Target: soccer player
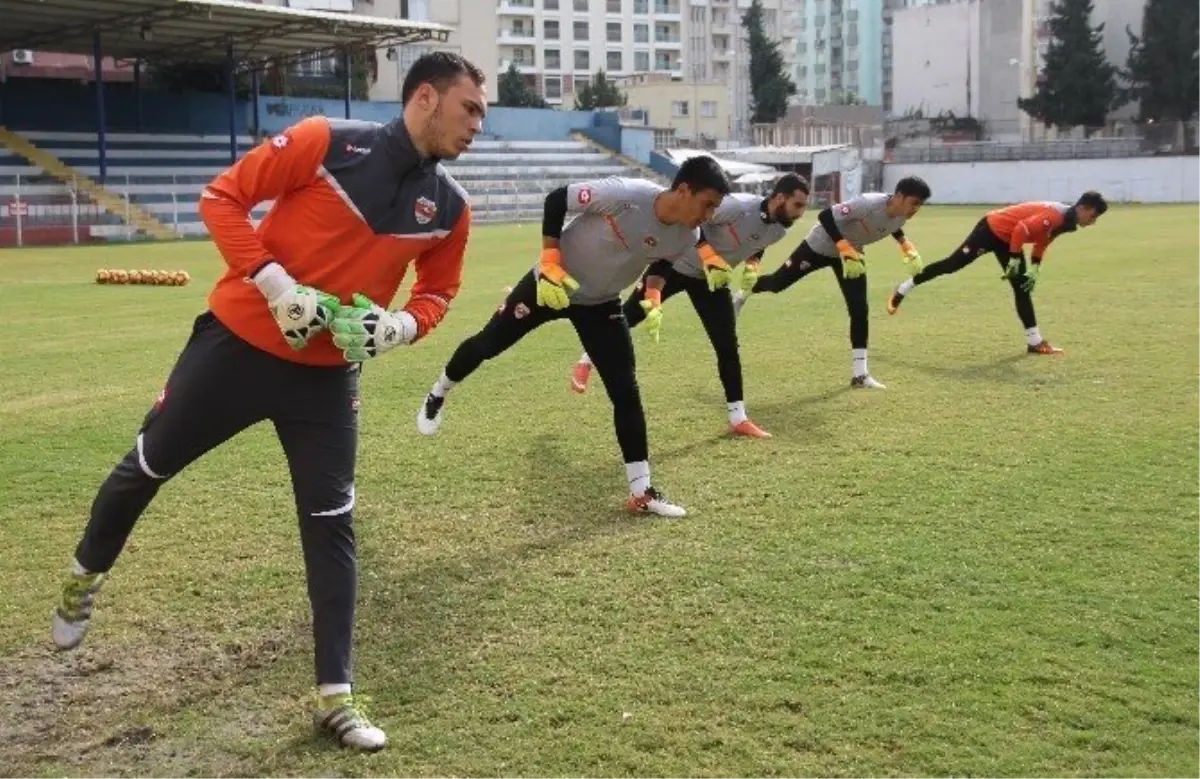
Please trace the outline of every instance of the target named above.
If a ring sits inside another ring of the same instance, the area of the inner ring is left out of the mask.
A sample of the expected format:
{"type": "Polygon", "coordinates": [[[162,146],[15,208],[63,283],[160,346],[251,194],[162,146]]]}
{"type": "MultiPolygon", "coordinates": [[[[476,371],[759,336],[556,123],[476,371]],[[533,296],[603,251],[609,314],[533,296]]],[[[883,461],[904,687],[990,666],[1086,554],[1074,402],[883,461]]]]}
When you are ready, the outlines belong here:
{"type": "MultiPolygon", "coordinates": [[[[702,225],[700,242],[675,260],[659,260],[649,267],[622,309],[631,329],[643,322],[657,341],[662,319],[662,303],[679,292],[687,292],[716,353],[719,374],[727,400],[731,432],[741,436],[763,438],[770,436],[748,418],[744,405],[742,373],[729,283],[732,270],[745,261],[746,267],[741,280],[753,279],[764,251],[785,236],[788,228],[804,214],[809,192],[808,182],[797,174],[789,173],[781,177],[768,197],[751,194],[731,194],[724,199],[711,220],[702,225]],[[652,308],[642,307],[648,299],[652,308]]],[[[593,363],[585,352],[573,370],[571,386],[576,393],[585,392],[593,363]]]]}
{"type": "Polygon", "coordinates": [[[353,517],[360,362],[425,337],[440,322],[458,291],[470,222],[467,194],[437,162],[463,153],[481,128],[486,108],[483,72],[459,55],[439,51],[418,59],[403,82],[403,114],[387,124],[307,118],[257,147],[207,185],[199,210],[228,268],[216,284],[158,398],[145,417],[133,446],[99,489],[52,621],[52,639],[62,650],[79,646],[88,630],[96,595],[141,515],[164,484],[205,453],[259,422],[272,422],[291,471],[312,612],[318,696],[314,723],[347,747],[373,751],[385,746],[386,735],[363,715],[352,694],[351,673],[357,570],[353,517]],[[389,311],[372,301],[387,303],[396,294],[410,260],[417,270],[410,298],[401,310],[389,311]],[[275,204],[256,230],[247,216],[256,204],[272,199],[275,204]]]}
{"type": "Polygon", "coordinates": [[[844,298],[850,319],[850,336],[852,351],[852,388],[885,389],[885,385],[872,377],[868,370],[867,358],[869,309],[867,295],[866,265],[863,253],[865,246],[891,235],[898,243],[904,262],[915,272],[921,270],[921,256],[905,235],[903,227],[932,195],[927,183],[918,177],[905,177],[898,182],[892,194],[868,193],[822,210],[818,215],[818,220],[802,243],[775,272],[758,277],[748,292],[739,292],[734,297],[735,310],[739,313],[750,294],[782,291],[814,271],[827,267],[833,270],[844,298]]]}
{"type": "Polygon", "coordinates": [[[685,509],[668,501],[651,485],[646,424],[635,372],[635,357],[628,324],[622,314],[620,293],[635,282],[651,261],[674,258],[698,242],[697,226],[709,219],[724,196],[730,192],[730,183],[718,163],[709,156],[695,156],[682,163],[669,190],[645,180],[613,177],[556,188],[544,199],[543,246],[538,264],[515,284],[502,306],[479,332],[461,342],[417,412],[417,427],[422,434],[434,435],[441,426],[447,393],[488,360],[498,356],[545,322],[568,318],[599,373],[612,403],[616,436],[624,459],[630,494],[626,505],[630,510],[670,517],[686,516],[685,509]],[[568,213],[579,215],[563,230],[568,213]]]}
{"type": "Polygon", "coordinates": [[[1003,270],[1002,278],[1010,281],[1018,317],[1025,329],[1028,354],[1061,355],[1063,350],[1050,344],[1040,333],[1032,300],[1032,293],[1037,283],[1042,262],[1049,245],[1061,234],[1092,225],[1109,207],[1100,192],[1087,191],[1080,196],[1074,205],[1057,202],[1028,202],[997,209],[986,214],[962,243],[945,259],[935,262],[899,285],[889,296],[887,307],[889,314],[895,314],[903,301],[916,287],[943,275],[959,271],[985,253],[994,253],[1003,270]],[[1026,262],[1023,246],[1032,242],[1031,263],[1026,262]]]}

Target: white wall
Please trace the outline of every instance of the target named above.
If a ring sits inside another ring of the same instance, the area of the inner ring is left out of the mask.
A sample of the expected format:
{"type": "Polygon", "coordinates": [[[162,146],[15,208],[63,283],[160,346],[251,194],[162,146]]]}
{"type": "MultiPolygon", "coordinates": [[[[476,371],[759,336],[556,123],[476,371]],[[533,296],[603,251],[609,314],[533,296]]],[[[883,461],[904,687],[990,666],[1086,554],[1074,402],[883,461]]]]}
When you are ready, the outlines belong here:
{"type": "Polygon", "coordinates": [[[1179,203],[1200,202],[1200,168],[1195,157],[1150,157],[1119,159],[1043,160],[1000,162],[917,164],[885,164],[884,169],[884,189],[890,192],[900,178],[911,175],[921,176],[930,186],[933,193],[932,204],[985,203],[1012,203],[1033,200],[1053,200],[1072,202],[1083,192],[1090,189],[1099,190],[1112,202],[1179,203]]]}
{"type": "Polygon", "coordinates": [[[978,38],[978,3],[962,2],[949,5],[928,5],[897,10],[893,16],[893,32],[892,85],[894,114],[903,115],[910,110],[920,109],[927,118],[949,111],[958,116],[978,116],[980,66],[978,38]]]}

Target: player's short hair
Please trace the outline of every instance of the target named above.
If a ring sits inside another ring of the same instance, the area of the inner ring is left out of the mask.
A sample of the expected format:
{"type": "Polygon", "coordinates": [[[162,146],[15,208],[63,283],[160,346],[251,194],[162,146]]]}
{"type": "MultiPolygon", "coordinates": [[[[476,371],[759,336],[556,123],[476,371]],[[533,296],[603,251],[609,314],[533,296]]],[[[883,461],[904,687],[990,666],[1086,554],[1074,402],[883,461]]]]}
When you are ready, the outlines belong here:
{"type": "Polygon", "coordinates": [[[460,76],[467,76],[478,86],[483,86],[486,80],[483,71],[476,65],[459,54],[446,51],[435,51],[422,56],[415,61],[408,71],[402,87],[402,104],[406,104],[421,85],[428,83],[440,94],[445,92],[460,76]]]}
{"type": "Polygon", "coordinates": [[[1076,205],[1087,207],[1093,209],[1097,216],[1104,214],[1108,208],[1107,202],[1101,193],[1097,191],[1087,191],[1082,194],[1077,201],[1076,205]]]}
{"type": "Polygon", "coordinates": [[[681,164],[672,183],[672,190],[677,189],[682,185],[686,184],[692,193],[698,193],[705,190],[713,190],[722,196],[728,195],[732,189],[730,181],[718,162],[709,155],[697,155],[689,158],[681,164]]]}
{"type": "Polygon", "coordinates": [[[927,200],[931,197],[931,190],[929,186],[922,178],[915,176],[909,176],[903,178],[897,183],[893,193],[903,196],[913,196],[918,198],[923,202],[927,200]]]}
{"type": "Polygon", "coordinates": [[[780,177],[775,183],[771,195],[782,194],[789,197],[797,191],[801,191],[806,195],[810,193],[810,186],[807,180],[798,174],[790,172],[780,177]]]}

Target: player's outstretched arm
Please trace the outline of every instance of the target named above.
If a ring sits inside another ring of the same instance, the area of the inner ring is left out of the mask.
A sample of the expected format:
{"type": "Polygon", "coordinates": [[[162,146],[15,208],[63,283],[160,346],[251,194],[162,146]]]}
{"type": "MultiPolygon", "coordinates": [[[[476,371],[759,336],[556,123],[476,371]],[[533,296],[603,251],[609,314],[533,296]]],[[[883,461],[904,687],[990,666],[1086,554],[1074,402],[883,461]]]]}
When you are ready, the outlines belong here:
{"type": "Polygon", "coordinates": [[[568,274],[562,266],[562,258],[560,248],[560,240],[568,209],[567,187],[559,187],[548,194],[544,202],[543,221],[543,246],[538,265],[537,304],[556,310],[565,309],[570,304],[568,292],[578,288],[578,282],[568,274]]]}
{"type": "Polygon", "coordinates": [[[264,297],[286,340],[293,349],[303,349],[312,337],[327,327],[339,304],[336,297],[297,282],[286,270],[286,258],[275,258],[265,247],[250,221],[250,213],[256,205],[306,187],[315,181],[330,141],[329,125],[323,117],[313,117],[297,124],[247,153],[244,157],[214,179],[202,193],[198,211],[228,267],[252,279],[264,297]]]}
{"type": "Polygon", "coordinates": [[[919,252],[915,246],[906,236],[902,228],[892,232],[892,237],[897,241],[905,264],[913,276],[919,273],[923,270],[923,261],[919,252]]]}

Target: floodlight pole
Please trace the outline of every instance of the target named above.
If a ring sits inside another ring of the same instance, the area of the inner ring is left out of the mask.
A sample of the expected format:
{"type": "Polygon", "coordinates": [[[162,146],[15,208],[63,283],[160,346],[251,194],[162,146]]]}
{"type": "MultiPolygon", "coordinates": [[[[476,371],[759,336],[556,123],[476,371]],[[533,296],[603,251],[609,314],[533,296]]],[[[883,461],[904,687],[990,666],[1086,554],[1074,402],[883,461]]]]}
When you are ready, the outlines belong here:
{"type": "Polygon", "coordinates": [[[232,37],[227,41],[226,54],[226,70],[228,101],[228,109],[230,140],[230,163],[236,162],[238,154],[237,142],[236,101],[236,85],[235,81],[236,75],[234,57],[234,46],[232,37]]]}
{"type": "Polygon", "coordinates": [[[93,32],[94,80],[96,103],[97,142],[99,181],[103,185],[107,176],[106,143],[106,124],[105,101],[103,74],[102,66],[103,54],[100,29],[96,28],[93,32]]]}
{"type": "Polygon", "coordinates": [[[349,47],[344,47],[341,52],[344,80],[344,119],[351,119],[351,92],[352,84],[351,61],[349,47]]]}

